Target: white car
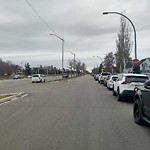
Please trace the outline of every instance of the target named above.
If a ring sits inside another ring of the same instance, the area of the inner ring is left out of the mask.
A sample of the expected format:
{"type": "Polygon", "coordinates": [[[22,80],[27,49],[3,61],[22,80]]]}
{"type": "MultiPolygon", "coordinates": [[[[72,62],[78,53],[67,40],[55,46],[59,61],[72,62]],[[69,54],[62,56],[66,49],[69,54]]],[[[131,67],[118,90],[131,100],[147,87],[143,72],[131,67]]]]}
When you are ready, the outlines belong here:
{"type": "Polygon", "coordinates": [[[101,74],[100,73],[95,75],[95,80],[98,81],[99,77],[101,74]]]}
{"type": "Polygon", "coordinates": [[[102,84],[104,83],[104,79],[109,75],[111,75],[111,73],[109,72],[102,72],[98,79],[98,81],[101,85],[102,84]]]}
{"type": "Polygon", "coordinates": [[[13,79],[21,79],[21,75],[16,74],[16,75],[13,76],[13,79]]]}
{"type": "Polygon", "coordinates": [[[32,77],[32,83],[46,82],[46,81],[43,75],[39,74],[34,74],[32,77]]]}
{"type": "Polygon", "coordinates": [[[108,89],[110,90],[113,89],[114,83],[114,81],[115,83],[118,78],[118,75],[111,75],[109,79],[107,80],[107,84],[106,84],[108,89]]]}
{"type": "Polygon", "coordinates": [[[124,98],[129,99],[133,99],[134,97],[134,88],[137,86],[143,86],[145,82],[146,81],[148,80],[148,76],[143,74],[120,74],[118,75],[118,79],[115,83],[114,81],[113,91],[113,95],[116,96],[117,96],[118,101],[120,101],[124,98]]]}

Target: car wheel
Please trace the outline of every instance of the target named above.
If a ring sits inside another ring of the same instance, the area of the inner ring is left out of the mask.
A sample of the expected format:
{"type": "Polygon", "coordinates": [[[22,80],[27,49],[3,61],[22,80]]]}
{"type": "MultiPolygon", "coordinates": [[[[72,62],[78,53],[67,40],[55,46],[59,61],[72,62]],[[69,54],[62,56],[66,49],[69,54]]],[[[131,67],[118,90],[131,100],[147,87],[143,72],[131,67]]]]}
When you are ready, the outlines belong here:
{"type": "Polygon", "coordinates": [[[120,90],[118,88],[117,93],[117,100],[120,101],[121,101],[121,99],[120,90]]]}
{"type": "Polygon", "coordinates": [[[133,109],[133,115],[135,123],[140,124],[144,123],[143,122],[143,116],[142,111],[142,107],[139,100],[137,99],[134,104],[133,109]]]}
{"type": "Polygon", "coordinates": [[[116,92],[115,92],[113,88],[112,94],[113,92],[113,96],[117,96],[116,92]]]}

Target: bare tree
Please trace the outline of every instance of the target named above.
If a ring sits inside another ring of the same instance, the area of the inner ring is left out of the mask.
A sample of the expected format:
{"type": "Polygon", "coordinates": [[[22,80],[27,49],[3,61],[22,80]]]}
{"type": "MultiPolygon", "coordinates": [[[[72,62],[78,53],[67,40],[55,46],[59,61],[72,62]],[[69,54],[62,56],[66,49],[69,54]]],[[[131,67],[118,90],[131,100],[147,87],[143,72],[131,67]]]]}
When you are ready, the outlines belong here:
{"type": "Polygon", "coordinates": [[[6,62],[1,59],[0,60],[0,76],[7,75],[13,75],[11,74],[16,73],[19,68],[19,66],[13,64],[11,63],[13,62],[9,61],[6,62]]]}
{"type": "Polygon", "coordinates": [[[81,71],[84,72],[86,71],[86,64],[85,63],[80,61],[79,59],[77,62],[77,59],[74,63],[74,59],[70,59],[68,60],[69,68],[72,69],[72,68],[76,69],[76,73],[79,75],[81,71]]]}
{"type": "Polygon", "coordinates": [[[106,55],[104,58],[105,71],[109,72],[113,72],[114,61],[114,57],[113,52],[111,52],[107,54],[106,55]]]}
{"type": "Polygon", "coordinates": [[[115,55],[116,61],[116,66],[120,72],[122,72],[124,68],[125,64],[124,64],[126,60],[129,60],[130,58],[130,54],[132,45],[131,38],[131,32],[127,21],[126,18],[125,19],[122,15],[121,17],[120,22],[120,28],[116,42],[116,51],[115,55]]]}

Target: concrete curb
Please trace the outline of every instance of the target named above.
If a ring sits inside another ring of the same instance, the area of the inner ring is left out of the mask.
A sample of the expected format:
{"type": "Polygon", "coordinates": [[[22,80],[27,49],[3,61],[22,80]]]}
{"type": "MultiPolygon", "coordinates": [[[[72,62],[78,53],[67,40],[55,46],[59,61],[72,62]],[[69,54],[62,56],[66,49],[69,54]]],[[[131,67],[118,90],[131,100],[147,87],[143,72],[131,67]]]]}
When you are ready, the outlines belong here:
{"type": "Polygon", "coordinates": [[[46,82],[60,82],[70,80],[77,79],[75,78],[81,77],[79,76],[77,77],[72,77],[61,79],[50,80],[46,82]]]}
{"type": "Polygon", "coordinates": [[[25,92],[21,92],[19,93],[14,93],[2,94],[5,95],[14,94],[14,95],[1,99],[0,100],[0,104],[13,100],[18,99],[18,98],[23,96],[27,94],[25,92]]]}

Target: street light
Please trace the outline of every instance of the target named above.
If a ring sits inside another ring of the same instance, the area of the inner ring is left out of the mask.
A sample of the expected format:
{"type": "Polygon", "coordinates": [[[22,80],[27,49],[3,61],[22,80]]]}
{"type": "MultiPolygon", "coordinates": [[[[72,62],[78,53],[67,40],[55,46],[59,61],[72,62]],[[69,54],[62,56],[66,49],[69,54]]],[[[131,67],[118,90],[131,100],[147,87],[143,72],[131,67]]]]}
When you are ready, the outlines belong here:
{"type": "Polygon", "coordinates": [[[55,34],[51,34],[49,35],[55,36],[61,40],[62,42],[62,77],[63,79],[63,74],[64,62],[64,39],[55,34]]]}
{"type": "Polygon", "coordinates": [[[74,53],[70,51],[67,51],[74,55],[74,73],[75,71],[75,53],[74,53]]]}
{"type": "Polygon", "coordinates": [[[115,12],[103,12],[103,15],[112,14],[116,14],[120,15],[124,17],[128,20],[130,21],[128,22],[130,22],[132,26],[134,31],[134,35],[135,47],[135,59],[137,59],[137,49],[136,36],[136,31],[135,27],[133,23],[128,17],[121,13],[115,12]]]}
{"type": "Polygon", "coordinates": [[[23,77],[23,63],[27,60],[25,60],[21,62],[21,74],[23,77]]]}
{"type": "Polygon", "coordinates": [[[100,59],[101,60],[101,64],[100,65],[102,64],[102,66],[101,66],[98,68],[102,67],[101,71],[102,70],[103,70],[103,61],[101,57],[99,56],[94,56],[92,57],[96,57],[100,59]]]}
{"type": "Polygon", "coordinates": [[[99,56],[92,56],[94,57],[98,57],[101,61],[101,62],[103,66],[103,61],[101,57],[99,56]]]}

